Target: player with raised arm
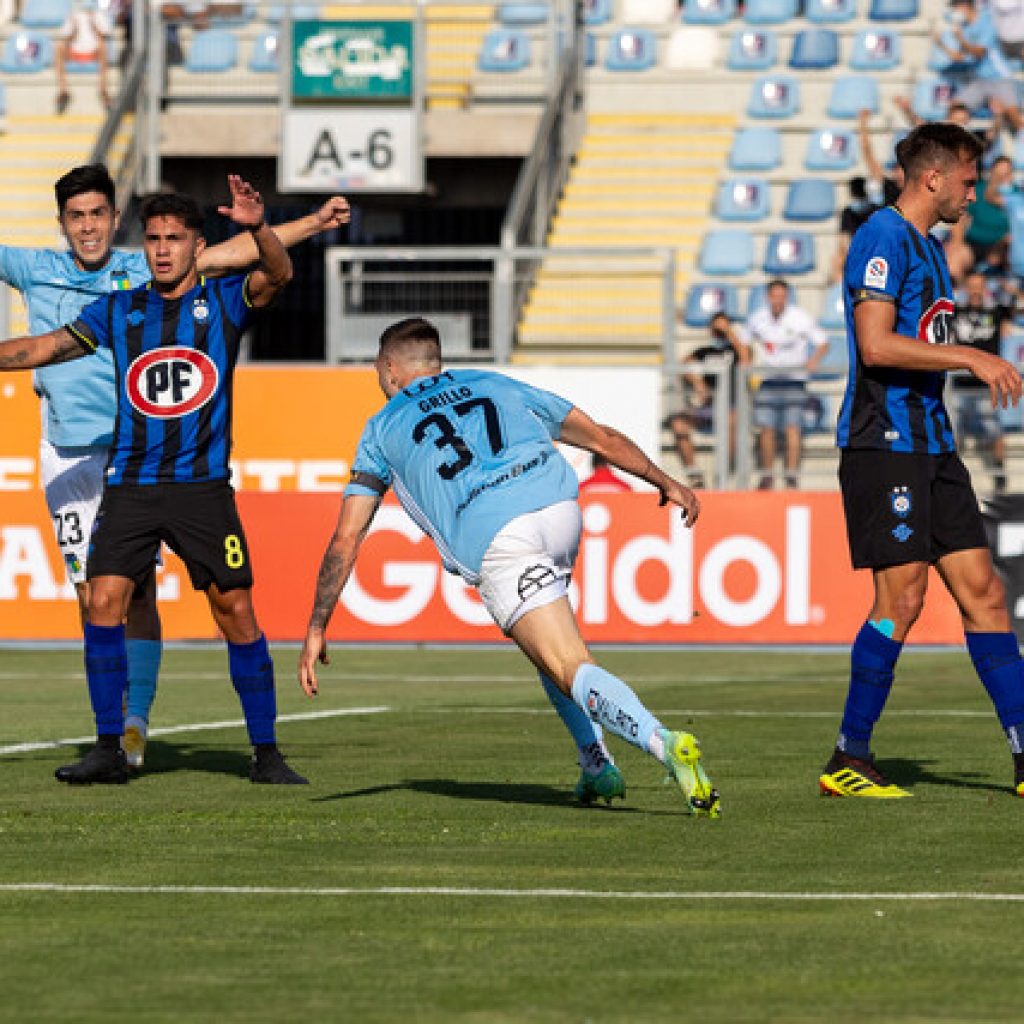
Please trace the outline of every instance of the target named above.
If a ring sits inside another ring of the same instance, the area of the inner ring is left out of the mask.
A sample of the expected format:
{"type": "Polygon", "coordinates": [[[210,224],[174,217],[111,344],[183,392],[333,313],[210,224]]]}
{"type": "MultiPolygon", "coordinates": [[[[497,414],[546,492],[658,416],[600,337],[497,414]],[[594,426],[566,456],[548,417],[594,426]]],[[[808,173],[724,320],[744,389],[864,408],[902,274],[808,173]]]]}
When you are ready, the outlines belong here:
{"type": "Polygon", "coordinates": [[[973,134],[949,122],[917,126],[896,148],[906,181],[897,203],[873,214],[854,236],[845,267],[845,300],[850,371],[838,425],[838,443],[842,450],[839,473],[853,566],[872,569],[875,602],[852,647],[850,685],[835,752],[818,778],[823,794],[888,799],[911,795],[879,773],[870,750],[871,735],[887,700],[903,642],[922,610],[931,564],[958,605],[972,662],[992,700],[1014,756],[1017,795],[1024,796],[1024,666],[1007,611],[1003,586],[995,573],[970,475],[956,453],[953,429],[942,399],[946,370],[969,370],[989,388],[993,406],[1020,402],[1022,377],[1012,364],[978,347],[955,345],[953,288],[941,244],[929,231],[937,224],[958,222],[974,196],[981,145],[973,134]]]}
{"type": "MultiPolygon", "coordinates": [[[[89,538],[102,495],[105,469],[113,436],[117,402],[112,354],[103,348],[91,359],[36,369],[33,382],[41,401],[42,423],[40,470],[44,492],[70,581],[74,584],[84,622],[87,604],[86,557],[89,538]]],[[[77,166],[57,180],[55,187],[58,222],[69,249],[25,248],[0,245],[0,280],[20,291],[27,306],[30,333],[41,334],[70,322],[88,303],[100,297],[145,283],[151,276],[144,254],[112,247],[119,221],[113,181],[103,164],[77,166]]],[[[162,650],[154,574],[149,573],[134,593],[127,615],[128,690],[126,727],[123,742],[130,767],[141,768],[162,650]]],[[[348,223],[350,212],[346,199],[335,195],[309,216],[276,226],[274,232],[289,247],[318,233],[348,223]]],[[[224,242],[204,249],[198,257],[198,270],[209,275],[243,270],[258,258],[257,249],[246,231],[224,242]]]]}
{"type": "Polygon", "coordinates": [[[326,628],[384,493],[391,487],[406,511],[437,545],[445,568],[475,586],[492,617],[537,668],[558,711],[580,746],[602,736],[594,722],[664,763],[683,793],[689,814],[718,817],[721,803],[701,764],[698,743],[691,734],[667,730],[624,682],[596,665],[581,635],[566,593],[582,530],[575,473],[553,445],[554,438],[603,457],[612,465],[656,486],[665,500],[680,507],[688,527],[696,521],[700,507],[693,492],[658,469],[631,440],[612,428],[596,423],[568,401],[495,372],[442,368],[440,337],[431,323],[416,317],[392,325],[383,333],[375,366],[387,403],[365,426],[333,536],[320,568],[312,613],[299,664],[299,680],[307,695],[317,695],[316,662],[327,660],[326,628]]]}
{"type": "Polygon", "coordinates": [[[84,630],[86,673],[97,729],[97,743],[80,762],[57,768],[56,778],[69,783],[119,783],[128,780],[128,767],[120,742],[124,727],[122,695],[128,682],[124,620],[134,587],[150,572],[160,543],[165,543],[184,560],[194,587],[206,591],[213,618],[228,642],[230,677],[240,698],[254,752],[250,778],[256,783],[293,784],[307,781],[290,769],[276,746],[274,675],[266,641],[258,626],[251,601],[252,574],[246,542],[229,481],[232,379],[241,337],[256,310],[266,307],[291,278],[291,262],[284,246],[265,221],[261,195],[238,176],[228,176],[232,203],[218,210],[247,232],[259,258],[250,274],[208,279],[197,269],[204,246],[201,211],[191,198],[177,194],[155,194],[142,203],[143,248],[152,281],[128,291],[115,291],[85,307],[68,325],[43,334],[0,342],[0,370],[26,369],[65,362],[106,349],[112,352],[117,411],[105,488],[87,556],[88,598],[84,630]]]}

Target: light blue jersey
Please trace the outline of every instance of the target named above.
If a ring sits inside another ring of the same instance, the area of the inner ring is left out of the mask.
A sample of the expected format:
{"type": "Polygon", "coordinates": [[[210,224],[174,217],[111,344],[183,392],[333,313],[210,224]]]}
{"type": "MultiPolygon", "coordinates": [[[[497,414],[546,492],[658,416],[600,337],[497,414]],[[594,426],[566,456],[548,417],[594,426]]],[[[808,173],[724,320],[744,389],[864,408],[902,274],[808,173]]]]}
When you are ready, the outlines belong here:
{"type": "MultiPolygon", "coordinates": [[[[125,290],[151,280],[151,273],[142,254],[114,250],[104,268],[93,272],[79,269],[70,251],[0,246],[0,279],[21,292],[27,304],[30,334],[46,333],[73,322],[86,305],[112,291],[125,290]]],[[[41,368],[34,372],[34,387],[42,402],[43,436],[55,446],[81,448],[111,445],[116,413],[116,394],[112,354],[105,349],[90,358],[41,368]]]]}
{"type": "Polygon", "coordinates": [[[456,369],[417,379],[391,399],[363,430],[346,493],[379,496],[391,486],[411,518],[435,541],[446,569],[475,584],[484,553],[497,533],[514,518],[577,496],[577,475],[553,445],[573,404],[558,396],[494,372],[456,369]]]}

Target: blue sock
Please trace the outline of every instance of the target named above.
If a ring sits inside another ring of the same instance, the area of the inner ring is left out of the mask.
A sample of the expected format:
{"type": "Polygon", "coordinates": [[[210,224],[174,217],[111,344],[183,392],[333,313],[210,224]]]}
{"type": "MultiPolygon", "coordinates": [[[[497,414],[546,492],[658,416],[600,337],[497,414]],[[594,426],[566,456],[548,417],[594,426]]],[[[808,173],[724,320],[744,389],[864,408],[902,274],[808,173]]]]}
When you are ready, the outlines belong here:
{"type": "Polygon", "coordinates": [[[594,664],[585,663],[578,670],[572,685],[572,693],[575,703],[594,721],[602,725],[615,735],[646,751],[650,751],[649,742],[652,736],[662,725],[644,706],[626,683],[594,664]]]}
{"type": "Polygon", "coordinates": [[[265,638],[262,634],[257,640],[249,644],[238,644],[228,643],[229,669],[232,683],[240,698],[250,740],[253,745],[275,743],[276,699],[274,685],[274,670],[265,638]]]}
{"type": "Polygon", "coordinates": [[[603,740],[603,731],[600,725],[593,721],[579,708],[575,702],[564,694],[545,673],[538,673],[541,683],[553,707],[572,736],[578,748],[584,750],[603,740]]]}
{"type": "Polygon", "coordinates": [[[148,723],[150,711],[155,698],[157,682],[162,653],[162,642],[158,640],[130,638],[126,640],[128,672],[127,717],[141,718],[144,722],[148,723]]]}
{"type": "Polygon", "coordinates": [[[109,627],[84,624],[85,651],[85,665],[90,698],[94,714],[98,736],[121,736],[124,728],[123,700],[128,678],[124,626],[109,627]]]}
{"type": "Polygon", "coordinates": [[[870,743],[873,729],[881,714],[892,686],[895,666],[902,649],[902,643],[894,641],[870,620],[860,630],[851,649],[851,677],[837,747],[854,757],[867,757],[870,753],[870,743]]]}
{"type": "Polygon", "coordinates": [[[1024,668],[1015,634],[1011,632],[969,632],[965,634],[967,647],[976,671],[984,685],[994,705],[1001,724],[1006,732],[1013,753],[1020,753],[1024,729],[1024,668]]]}

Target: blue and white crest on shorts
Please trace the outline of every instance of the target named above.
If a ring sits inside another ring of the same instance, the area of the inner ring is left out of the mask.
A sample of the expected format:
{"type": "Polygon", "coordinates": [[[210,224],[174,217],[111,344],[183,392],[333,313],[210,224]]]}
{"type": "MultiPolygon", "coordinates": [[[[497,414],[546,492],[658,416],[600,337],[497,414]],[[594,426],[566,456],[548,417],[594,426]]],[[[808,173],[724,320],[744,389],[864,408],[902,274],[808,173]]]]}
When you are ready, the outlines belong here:
{"type": "Polygon", "coordinates": [[[64,557],[69,572],[76,575],[82,571],[82,565],[80,559],[74,553],[67,553],[64,557]]]}
{"type": "Polygon", "coordinates": [[[891,531],[893,537],[900,543],[904,543],[910,539],[915,531],[905,523],[901,523],[891,531]]]}
{"type": "Polygon", "coordinates": [[[893,488],[889,494],[891,508],[893,513],[900,518],[904,518],[910,514],[912,510],[912,500],[910,488],[904,484],[893,488]]]}

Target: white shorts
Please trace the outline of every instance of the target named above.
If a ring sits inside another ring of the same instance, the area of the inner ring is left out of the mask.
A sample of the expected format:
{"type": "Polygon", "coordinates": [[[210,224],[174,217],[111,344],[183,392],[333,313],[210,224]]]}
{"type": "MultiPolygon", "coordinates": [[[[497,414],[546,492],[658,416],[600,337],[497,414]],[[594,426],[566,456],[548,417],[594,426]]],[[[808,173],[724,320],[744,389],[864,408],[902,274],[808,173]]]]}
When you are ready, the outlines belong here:
{"type": "Polygon", "coordinates": [[[58,543],[64,558],[69,579],[75,585],[86,581],[86,556],[90,537],[103,492],[108,448],[63,448],[55,446],[44,438],[40,446],[40,472],[46,500],[53,521],[58,543]]]}
{"type": "Polygon", "coordinates": [[[569,578],[576,558],[582,527],[579,505],[574,501],[563,501],[512,520],[496,535],[485,553],[480,570],[479,594],[486,608],[502,630],[507,633],[525,613],[567,595],[569,578]]]}

